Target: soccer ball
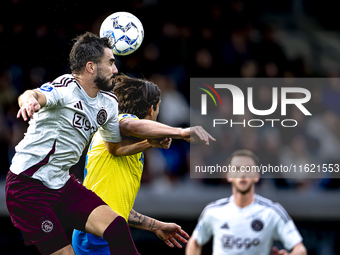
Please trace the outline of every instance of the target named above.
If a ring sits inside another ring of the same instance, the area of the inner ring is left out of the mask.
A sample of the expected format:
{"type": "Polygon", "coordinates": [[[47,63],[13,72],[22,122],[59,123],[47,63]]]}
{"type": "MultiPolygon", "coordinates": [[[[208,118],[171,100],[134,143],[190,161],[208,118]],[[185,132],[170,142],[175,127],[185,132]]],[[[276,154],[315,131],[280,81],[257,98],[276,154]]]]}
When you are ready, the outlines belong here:
{"type": "Polygon", "coordinates": [[[108,37],[111,39],[113,46],[112,50],[113,54],[122,56],[131,54],[139,48],[143,40],[144,36],[144,31],[143,26],[139,19],[131,13],[125,12],[117,12],[108,16],[102,23],[100,29],[100,37],[108,37]]]}

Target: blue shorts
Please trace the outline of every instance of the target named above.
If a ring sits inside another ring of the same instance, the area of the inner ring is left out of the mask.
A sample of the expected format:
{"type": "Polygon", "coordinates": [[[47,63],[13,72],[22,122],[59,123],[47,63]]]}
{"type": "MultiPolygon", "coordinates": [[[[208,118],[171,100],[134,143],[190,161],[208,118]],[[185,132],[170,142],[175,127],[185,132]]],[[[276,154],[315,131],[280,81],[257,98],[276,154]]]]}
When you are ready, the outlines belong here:
{"type": "Polygon", "coordinates": [[[84,232],[78,230],[74,230],[72,240],[72,244],[74,251],[76,255],[86,255],[90,254],[97,255],[110,255],[110,252],[108,244],[103,238],[84,232]]]}

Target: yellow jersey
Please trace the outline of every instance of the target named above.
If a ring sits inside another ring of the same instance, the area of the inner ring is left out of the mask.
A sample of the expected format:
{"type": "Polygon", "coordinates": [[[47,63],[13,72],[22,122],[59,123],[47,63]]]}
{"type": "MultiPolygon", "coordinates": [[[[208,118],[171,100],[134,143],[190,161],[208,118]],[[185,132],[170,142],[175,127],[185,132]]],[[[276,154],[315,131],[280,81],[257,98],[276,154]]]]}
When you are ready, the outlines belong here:
{"type": "MultiPolygon", "coordinates": [[[[108,152],[104,142],[99,133],[100,132],[96,132],[92,140],[87,153],[86,158],[84,174],[84,186],[93,191],[100,197],[118,214],[123,217],[128,221],[128,217],[133,206],[135,199],[140,188],[141,179],[144,163],[144,154],[143,152],[128,156],[124,156],[116,157],[108,152]]],[[[138,120],[137,116],[130,114],[119,114],[119,121],[125,118],[130,118],[138,120]]]]}

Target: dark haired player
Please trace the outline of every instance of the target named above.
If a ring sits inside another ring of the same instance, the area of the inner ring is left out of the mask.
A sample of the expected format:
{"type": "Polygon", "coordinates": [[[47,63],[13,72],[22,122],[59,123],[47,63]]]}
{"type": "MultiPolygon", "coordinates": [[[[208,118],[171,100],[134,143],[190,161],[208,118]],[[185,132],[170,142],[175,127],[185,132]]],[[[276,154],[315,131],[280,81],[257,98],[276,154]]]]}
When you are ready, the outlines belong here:
{"type": "MultiPolygon", "coordinates": [[[[130,226],[136,227],[145,230],[151,231],[158,235],[168,246],[182,248],[182,246],[176,240],[186,243],[189,236],[177,225],[173,223],[165,223],[140,214],[133,209],[134,202],[140,188],[140,184],[144,165],[144,153],[140,152],[126,156],[120,156],[114,151],[109,152],[101,135],[97,132],[94,137],[88,150],[85,171],[84,185],[93,191],[103,199],[111,208],[125,219],[130,226]]],[[[153,121],[154,125],[158,115],[161,100],[161,93],[157,85],[145,80],[133,78],[124,75],[120,75],[115,78],[116,81],[114,91],[118,98],[120,103],[119,105],[121,133],[126,134],[126,126],[144,121],[153,121]]],[[[109,249],[106,241],[102,238],[81,231],[75,230],[73,235],[72,244],[77,255],[88,254],[109,254],[109,249]]],[[[138,143],[144,144],[144,150],[152,148],[154,141],[138,139],[138,143]]],[[[162,144],[167,148],[170,146],[171,138],[162,144]]]]}
{"type": "MultiPolygon", "coordinates": [[[[22,116],[25,121],[31,118],[27,132],[24,138],[16,147],[16,152],[6,179],[6,204],[13,223],[23,234],[26,245],[36,245],[41,254],[75,254],[65,232],[69,228],[76,228],[102,237],[107,241],[111,254],[138,254],[131,237],[127,223],[93,192],[87,189],[69,174],[69,168],[78,161],[84,149],[98,128],[104,140],[110,144],[110,148],[125,147],[121,142],[118,118],[118,102],[116,96],[110,92],[114,86],[113,80],[115,75],[118,71],[115,65],[115,61],[108,38],[101,38],[91,33],[87,32],[76,39],[70,54],[70,65],[73,75],[67,74],[59,77],[52,82],[42,85],[39,89],[29,90],[20,96],[18,100],[20,108],[17,117],[22,116]]],[[[188,137],[197,131],[190,129],[175,129],[167,137],[188,137]]],[[[135,135],[145,136],[150,130],[142,125],[130,132],[135,135]]],[[[207,143],[210,138],[207,133],[199,128],[200,132],[198,137],[207,143]]],[[[155,130],[149,138],[160,138],[155,130]]]]}
{"type": "MultiPolygon", "coordinates": [[[[269,255],[272,249],[275,255],[303,255],[307,254],[301,236],[296,228],[294,223],[282,206],[254,193],[255,184],[259,179],[258,173],[228,173],[227,180],[231,182],[233,195],[230,197],[218,200],[207,205],[201,214],[197,225],[186,247],[186,255],[200,255],[202,252],[202,246],[208,242],[213,235],[213,254],[225,254],[238,255],[242,254],[253,255],[269,255]],[[278,250],[276,247],[272,248],[273,240],[280,240],[286,249],[292,251],[289,253],[285,250],[278,250]]],[[[234,152],[228,160],[230,165],[235,167],[240,170],[242,167],[258,165],[258,159],[250,150],[240,150],[234,152]]]]}

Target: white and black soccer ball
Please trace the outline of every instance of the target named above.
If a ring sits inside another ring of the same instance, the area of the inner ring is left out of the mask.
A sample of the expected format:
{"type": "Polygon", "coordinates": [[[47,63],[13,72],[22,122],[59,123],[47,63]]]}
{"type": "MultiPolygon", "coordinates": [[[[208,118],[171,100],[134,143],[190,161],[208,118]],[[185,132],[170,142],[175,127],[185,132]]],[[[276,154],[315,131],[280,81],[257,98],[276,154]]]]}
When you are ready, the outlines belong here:
{"type": "Polygon", "coordinates": [[[122,56],[131,54],[139,48],[144,38],[144,31],[143,26],[139,19],[131,13],[125,12],[117,12],[108,16],[102,23],[100,29],[100,37],[108,37],[112,40],[113,48],[112,47],[113,54],[122,56]]]}

